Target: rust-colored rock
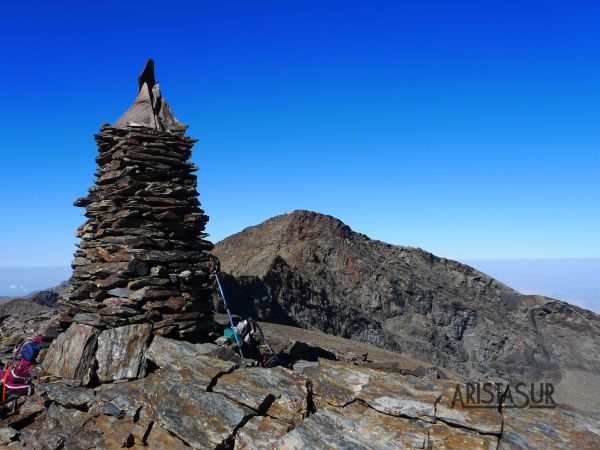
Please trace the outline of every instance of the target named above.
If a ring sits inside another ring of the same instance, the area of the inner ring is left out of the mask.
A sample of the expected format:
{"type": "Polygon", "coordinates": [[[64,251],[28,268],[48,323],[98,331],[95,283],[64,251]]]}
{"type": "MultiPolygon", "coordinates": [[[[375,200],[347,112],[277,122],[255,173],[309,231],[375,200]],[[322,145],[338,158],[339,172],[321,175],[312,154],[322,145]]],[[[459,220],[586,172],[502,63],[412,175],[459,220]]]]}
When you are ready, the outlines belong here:
{"type": "Polygon", "coordinates": [[[489,408],[475,408],[463,407],[460,401],[453,401],[456,393],[457,385],[461,386],[461,392],[466,392],[465,385],[454,382],[446,382],[444,385],[444,393],[436,407],[436,417],[441,420],[447,423],[474,430],[482,433],[495,434],[499,435],[502,430],[503,419],[502,415],[498,410],[498,405],[493,405],[489,408]]]}
{"type": "Polygon", "coordinates": [[[42,365],[43,369],[50,374],[55,376],[72,380],[77,380],[85,384],[89,382],[93,374],[96,347],[99,330],[87,325],[73,323],[65,332],[60,334],[52,343],[46,355],[42,365]]]}

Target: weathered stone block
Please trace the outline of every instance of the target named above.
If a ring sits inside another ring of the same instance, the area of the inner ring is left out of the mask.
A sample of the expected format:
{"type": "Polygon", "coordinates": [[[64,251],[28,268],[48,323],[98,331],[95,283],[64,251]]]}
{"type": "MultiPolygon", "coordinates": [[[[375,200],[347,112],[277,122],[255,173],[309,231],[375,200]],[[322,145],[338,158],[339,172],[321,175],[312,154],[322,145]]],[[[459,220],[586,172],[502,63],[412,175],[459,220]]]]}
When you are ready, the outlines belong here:
{"type": "Polygon", "coordinates": [[[98,339],[98,349],[96,353],[96,358],[98,362],[98,369],[97,373],[98,377],[102,382],[126,379],[132,379],[145,376],[146,366],[145,354],[149,341],[152,329],[152,324],[135,324],[106,330],[101,333],[98,339]]]}
{"type": "Polygon", "coordinates": [[[292,423],[300,422],[307,414],[308,410],[307,398],[308,394],[308,379],[285,368],[279,367],[268,369],[255,367],[240,369],[220,377],[217,383],[213,388],[213,392],[219,393],[255,410],[285,422],[292,423]]]}
{"type": "Polygon", "coordinates": [[[221,374],[229,372],[236,367],[235,363],[230,361],[226,361],[205,355],[212,350],[212,347],[200,344],[192,344],[188,342],[174,340],[165,338],[161,336],[155,336],[146,354],[147,358],[154,362],[160,367],[164,369],[182,374],[186,377],[191,377],[195,385],[200,389],[206,389],[221,374]]]}
{"type": "Polygon", "coordinates": [[[87,325],[73,323],[67,330],[59,335],[51,344],[42,364],[43,369],[52,375],[63,378],[74,380],[78,380],[85,384],[89,383],[94,370],[94,358],[99,330],[87,325]]]}

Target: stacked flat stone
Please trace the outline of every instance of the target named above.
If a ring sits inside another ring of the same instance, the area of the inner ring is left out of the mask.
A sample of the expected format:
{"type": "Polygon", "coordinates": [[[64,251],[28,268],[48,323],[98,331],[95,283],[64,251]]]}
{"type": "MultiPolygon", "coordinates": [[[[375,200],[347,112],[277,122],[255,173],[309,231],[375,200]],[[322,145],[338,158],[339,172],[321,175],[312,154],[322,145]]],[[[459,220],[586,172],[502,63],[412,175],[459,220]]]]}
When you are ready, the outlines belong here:
{"type": "Polygon", "coordinates": [[[72,266],[71,290],[64,302],[71,307],[72,320],[77,323],[103,328],[151,322],[154,334],[189,337],[209,328],[212,318],[211,288],[212,284],[208,251],[213,248],[203,231],[208,220],[198,201],[196,167],[189,161],[194,140],[184,135],[186,127],[175,119],[154,80],[153,65],[150,60],[139,79],[139,93],[135,103],[114,125],[103,125],[95,137],[98,145],[96,180],[87,197],[78,199],[74,205],[86,208],[87,221],[78,229],[77,236],[81,238],[72,266]]]}

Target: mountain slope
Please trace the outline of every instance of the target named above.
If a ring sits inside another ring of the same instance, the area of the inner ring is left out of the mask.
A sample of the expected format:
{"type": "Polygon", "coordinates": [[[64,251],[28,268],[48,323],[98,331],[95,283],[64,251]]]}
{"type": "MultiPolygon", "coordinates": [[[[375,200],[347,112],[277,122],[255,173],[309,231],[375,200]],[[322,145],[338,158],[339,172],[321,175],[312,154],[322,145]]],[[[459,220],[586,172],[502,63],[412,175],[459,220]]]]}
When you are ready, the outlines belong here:
{"type": "Polygon", "coordinates": [[[469,266],[435,256],[423,250],[387,244],[355,232],[335,218],[307,211],[295,211],[246,229],[218,243],[214,251],[221,261],[226,291],[235,312],[267,321],[318,329],[328,333],[361,341],[421,359],[468,376],[486,375],[528,383],[537,380],[560,383],[569,400],[576,398],[593,406],[600,403],[600,399],[581,393],[580,385],[600,382],[600,316],[557,300],[534,296],[525,296],[469,266]]]}

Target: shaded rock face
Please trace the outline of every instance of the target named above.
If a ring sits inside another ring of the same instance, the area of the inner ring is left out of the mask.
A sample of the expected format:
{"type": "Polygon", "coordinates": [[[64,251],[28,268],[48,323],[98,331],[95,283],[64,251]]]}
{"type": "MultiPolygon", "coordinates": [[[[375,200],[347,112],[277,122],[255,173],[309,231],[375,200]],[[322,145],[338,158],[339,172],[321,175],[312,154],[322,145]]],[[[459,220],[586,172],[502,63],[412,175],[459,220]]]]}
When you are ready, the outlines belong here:
{"type": "Polygon", "coordinates": [[[486,374],[508,380],[531,381],[542,378],[556,383],[565,377],[564,370],[575,371],[582,377],[600,373],[600,318],[592,313],[559,301],[533,296],[524,296],[486,275],[460,263],[437,257],[420,249],[392,245],[377,241],[355,232],[335,218],[306,211],[297,211],[274,218],[229,237],[215,245],[214,253],[220,258],[226,292],[232,309],[243,316],[252,316],[266,321],[317,329],[340,336],[365,342],[421,359],[466,375],[486,374]]]}
{"type": "Polygon", "coordinates": [[[211,320],[212,306],[209,295],[211,286],[207,252],[213,245],[205,239],[204,227],[208,219],[198,202],[196,167],[189,161],[194,140],[184,135],[185,126],[176,121],[154,81],[153,65],[150,60],[139,80],[140,98],[114,126],[104,125],[96,136],[98,150],[96,180],[87,197],[78,199],[74,205],[86,208],[87,221],[76,231],[80,241],[72,265],[71,289],[65,296],[65,303],[71,307],[75,322],[106,328],[151,322],[155,334],[189,337],[202,331],[211,320]]]}

